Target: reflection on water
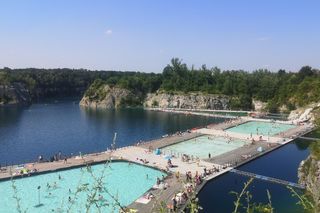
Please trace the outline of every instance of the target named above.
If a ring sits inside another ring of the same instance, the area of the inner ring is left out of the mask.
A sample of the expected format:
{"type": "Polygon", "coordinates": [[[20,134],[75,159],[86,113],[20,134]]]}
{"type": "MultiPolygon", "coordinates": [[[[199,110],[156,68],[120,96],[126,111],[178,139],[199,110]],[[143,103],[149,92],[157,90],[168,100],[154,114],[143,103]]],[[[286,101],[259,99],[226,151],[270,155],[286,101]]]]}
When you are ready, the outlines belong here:
{"type": "Polygon", "coordinates": [[[56,153],[60,151],[64,154],[68,155],[81,153],[88,153],[102,151],[106,150],[111,144],[114,132],[118,132],[117,142],[117,146],[121,146],[130,145],[141,140],[148,140],[161,137],[163,135],[190,128],[197,126],[202,126],[210,123],[224,121],[220,117],[219,119],[177,114],[172,114],[160,112],[146,111],[142,109],[100,110],[93,110],[81,108],[74,101],[60,101],[62,102],[36,104],[26,108],[0,108],[0,165],[35,161],[40,154],[48,158],[56,153]]]}

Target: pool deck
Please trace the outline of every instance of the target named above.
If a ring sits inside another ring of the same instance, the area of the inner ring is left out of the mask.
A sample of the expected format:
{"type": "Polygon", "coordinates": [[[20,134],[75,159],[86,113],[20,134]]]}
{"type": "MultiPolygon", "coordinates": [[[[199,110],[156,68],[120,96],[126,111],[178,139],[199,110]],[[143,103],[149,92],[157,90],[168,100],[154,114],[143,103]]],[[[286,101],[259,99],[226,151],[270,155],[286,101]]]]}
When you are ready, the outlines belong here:
{"type": "MultiPolygon", "coordinates": [[[[186,172],[191,172],[193,176],[197,173],[202,173],[204,168],[210,169],[213,168],[219,168],[219,172],[216,172],[204,178],[204,182],[195,189],[196,193],[200,191],[208,181],[229,171],[243,164],[253,160],[286,144],[306,133],[311,131],[314,127],[310,124],[298,125],[296,127],[268,138],[263,136],[263,141],[259,141],[259,135],[253,135],[255,142],[251,144],[252,139],[250,135],[225,131],[225,129],[235,126],[248,121],[259,121],[270,122],[270,120],[246,118],[241,118],[227,121],[223,123],[215,125],[209,125],[205,128],[195,129],[190,132],[178,133],[174,135],[146,142],[141,142],[134,146],[130,146],[119,148],[114,151],[109,151],[68,158],[67,163],[62,160],[53,162],[25,164],[28,169],[38,169],[37,175],[44,172],[53,172],[62,169],[66,169],[90,164],[103,162],[114,159],[119,159],[133,162],[169,172],[165,182],[170,186],[166,189],[151,189],[148,191],[155,195],[155,198],[150,200],[146,205],[138,202],[134,202],[127,207],[129,208],[138,209],[138,212],[157,212],[156,208],[161,201],[171,205],[171,199],[175,194],[184,190],[184,182],[186,172]],[[181,157],[177,156],[172,157],[172,162],[175,167],[171,168],[167,168],[167,161],[163,155],[154,155],[153,150],[194,138],[203,135],[210,135],[244,140],[248,140],[248,145],[241,147],[229,152],[207,159],[196,159],[188,162],[182,161],[181,157]],[[258,152],[257,148],[262,147],[264,152],[258,152]],[[178,172],[180,174],[180,178],[175,177],[178,172]],[[148,161],[145,163],[141,160],[148,161]]],[[[0,171],[0,180],[10,179],[17,170],[14,169],[18,166],[12,166],[4,168],[0,171]]],[[[290,123],[281,121],[276,123],[290,123]]],[[[181,205],[182,209],[185,206],[181,205]]]]}

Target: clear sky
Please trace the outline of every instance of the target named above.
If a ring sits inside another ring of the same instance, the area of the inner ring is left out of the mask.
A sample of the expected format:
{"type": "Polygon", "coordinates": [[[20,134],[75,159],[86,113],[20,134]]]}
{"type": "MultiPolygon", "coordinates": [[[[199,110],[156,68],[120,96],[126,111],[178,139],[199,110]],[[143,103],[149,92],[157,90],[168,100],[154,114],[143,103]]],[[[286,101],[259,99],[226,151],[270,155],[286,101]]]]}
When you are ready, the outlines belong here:
{"type": "Polygon", "coordinates": [[[305,64],[320,69],[320,0],[222,0],[218,1],[210,0],[116,0],[112,1],[102,0],[0,0],[0,67],[23,68],[27,67],[48,68],[83,68],[95,70],[137,70],[145,72],[162,72],[164,66],[169,63],[172,57],[179,57],[189,65],[199,66],[206,63],[208,67],[217,66],[222,69],[244,69],[249,71],[260,68],[267,68],[273,71],[283,68],[289,70],[295,71],[305,64]]]}

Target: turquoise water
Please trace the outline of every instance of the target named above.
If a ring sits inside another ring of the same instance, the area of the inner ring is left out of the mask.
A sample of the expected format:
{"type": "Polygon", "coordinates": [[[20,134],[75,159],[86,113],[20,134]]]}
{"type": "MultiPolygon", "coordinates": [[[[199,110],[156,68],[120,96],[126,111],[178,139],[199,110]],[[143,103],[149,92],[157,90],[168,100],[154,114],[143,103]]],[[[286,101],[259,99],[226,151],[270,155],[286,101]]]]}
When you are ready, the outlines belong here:
{"type": "Polygon", "coordinates": [[[243,124],[227,129],[227,131],[231,131],[232,132],[249,134],[258,135],[263,135],[267,136],[268,135],[272,136],[277,134],[288,130],[295,127],[294,125],[286,124],[274,123],[255,121],[250,121],[243,124]]]}
{"type": "MultiPolygon", "coordinates": [[[[88,189],[92,189],[94,184],[97,183],[91,175],[92,174],[97,178],[104,176],[102,179],[103,184],[110,194],[118,198],[121,205],[125,206],[130,204],[142,195],[156,183],[156,178],[166,174],[162,172],[145,166],[130,164],[126,162],[113,162],[115,163],[93,165],[91,168],[93,173],[88,172],[86,167],[67,170],[14,180],[18,191],[17,195],[21,200],[21,206],[22,210],[27,209],[27,212],[37,213],[38,212],[65,212],[71,206],[70,212],[85,212],[88,195],[85,190],[78,193],[77,199],[73,202],[76,190],[80,185],[85,189],[87,183],[88,189]],[[40,186],[40,203],[44,205],[40,207],[34,207],[39,203],[38,198],[38,186],[40,186]],[[50,188],[46,187],[49,183],[50,188]],[[69,203],[69,195],[71,199],[69,203]],[[60,174],[61,179],[58,178],[60,174]]],[[[11,181],[0,182],[0,190],[1,198],[0,200],[1,212],[16,212],[17,206],[16,201],[13,197],[13,189],[11,181]]],[[[103,212],[112,212],[114,208],[118,211],[119,207],[114,207],[115,202],[106,192],[98,191],[92,198],[96,199],[99,206],[107,203],[110,205],[102,207],[103,212]],[[99,194],[101,195],[99,201],[99,194]]],[[[98,212],[96,207],[93,205],[89,212],[98,212]]],[[[93,195],[94,190],[91,190],[91,195],[93,195]]]]}
{"type": "Polygon", "coordinates": [[[212,158],[213,157],[228,152],[243,146],[246,142],[241,140],[233,140],[229,142],[228,139],[226,139],[222,137],[214,137],[210,136],[206,135],[208,136],[202,136],[189,140],[182,142],[169,146],[163,148],[162,151],[167,152],[180,153],[184,154],[191,155],[201,158],[208,158],[208,154],[210,153],[212,158]]]}

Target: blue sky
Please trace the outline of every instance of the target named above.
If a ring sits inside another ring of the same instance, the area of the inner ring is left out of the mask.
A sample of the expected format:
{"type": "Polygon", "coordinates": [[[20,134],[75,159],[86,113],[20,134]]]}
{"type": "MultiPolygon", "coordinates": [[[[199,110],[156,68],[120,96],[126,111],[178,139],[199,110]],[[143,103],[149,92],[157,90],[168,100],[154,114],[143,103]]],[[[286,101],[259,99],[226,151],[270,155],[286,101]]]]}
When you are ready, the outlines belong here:
{"type": "Polygon", "coordinates": [[[0,0],[0,67],[22,68],[26,67],[49,68],[83,68],[95,70],[137,70],[145,72],[162,72],[163,67],[170,62],[171,57],[179,57],[186,63],[197,67],[207,63],[207,67],[216,66],[222,69],[244,69],[249,71],[261,68],[266,68],[276,72],[279,68],[295,71],[305,64],[320,69],[320,1],[316,0],[233,0],[208,1],[200,0],[116,0],[112,1],[102,0],[0,0]]]}

